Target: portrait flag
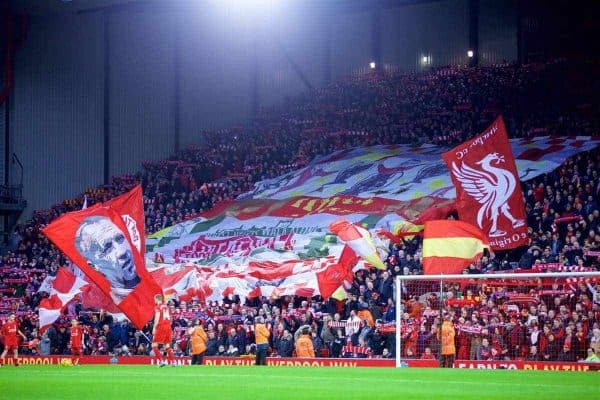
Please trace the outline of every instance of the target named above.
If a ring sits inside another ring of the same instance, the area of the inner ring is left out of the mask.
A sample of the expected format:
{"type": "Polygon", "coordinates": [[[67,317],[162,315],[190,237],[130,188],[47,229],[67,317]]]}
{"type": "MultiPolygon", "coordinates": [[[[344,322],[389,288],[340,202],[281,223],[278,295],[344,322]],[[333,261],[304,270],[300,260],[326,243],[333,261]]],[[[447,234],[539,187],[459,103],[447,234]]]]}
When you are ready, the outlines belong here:
{"type": "Polygon", "coordinates": [[[514,158],[502,117],[498,117],[485,132],[441,155],[449,169],[452,180],[456,189],[456,207],[460,219],[479,227],[489,238],[493,249],[509,249],[528,244],[528,234],[524,202],[514,158]]]}
{"type": "Polygon", "coordinates": [[[142,193],[142,187],[138,184],[128,192],[103,203],[104,206],[111,208],[117,212],[122,218],[126,225],[132,241],[140,254],[144,257],[146,253],[144,231],[145,233],[145,224],[144,209],[142,193]]]}
{"type": "Polygon", "coordinates": [[[113,208],[95,205],[84,210],[75,211],[63,215],[41,230],[71,261],[77,265],[90,280],[98,286],[103,293],[113,300],[118,307],[131,321],[139,330],[152,318],[154,305],[153,296],[163,292],[146,269],[144,259],[132,241],[126,224],[118,213],[113,208]]]}
{"type": "Polygon", "coordinates": [[[473,262],[482,256],[484,249],[489,248],[489,244],[486,235],[478,228],[466,222],[451,220],[437,220],[425,222],[423,245],[423,269],[425,275],[450,274],[455,274],[460,273],[473,262]]]}

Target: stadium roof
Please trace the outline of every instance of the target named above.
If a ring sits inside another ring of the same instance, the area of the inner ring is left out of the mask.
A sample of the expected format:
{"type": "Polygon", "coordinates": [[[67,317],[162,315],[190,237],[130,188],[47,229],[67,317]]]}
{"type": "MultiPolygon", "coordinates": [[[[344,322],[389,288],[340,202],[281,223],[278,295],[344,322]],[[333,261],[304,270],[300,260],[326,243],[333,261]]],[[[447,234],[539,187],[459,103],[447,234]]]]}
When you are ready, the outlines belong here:
{"type": "MultiPolygon", "coordinates": [[[[207,0],[181,0],[175,1],[153,0],[11,0],[12,8],[18,12],[25,12],[32,15],[41,15],[95,11],[102,9],[140,9],[148,7],[155,9],[171,10],[201,4],[207,0]]],[[[340,11],[356,11],[372,9],[375,4],[385,7],[391,7],[422,3],[436,2],[441,0],[330,0],[326,1],[316,0],[312,1],[298,0],[288,0],[294,6],[310,7],[340,11]]]]}

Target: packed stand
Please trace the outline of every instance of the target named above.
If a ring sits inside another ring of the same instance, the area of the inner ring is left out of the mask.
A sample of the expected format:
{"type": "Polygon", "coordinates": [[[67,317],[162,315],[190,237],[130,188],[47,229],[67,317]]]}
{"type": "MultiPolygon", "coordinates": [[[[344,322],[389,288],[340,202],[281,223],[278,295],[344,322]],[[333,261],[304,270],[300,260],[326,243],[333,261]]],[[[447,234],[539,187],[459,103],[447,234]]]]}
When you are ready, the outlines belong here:
{"type": "MultiPolygon", "coordinates": [[[[111,184],[87,190],[82,196],[34,213],[32,219],[18,228],[14,241],[15,249],[2,257],[0,286],[2,314],[16,313],[28,338],[23,351],[45,354],[69,354],[69,317],[65,317],[41,336],[37,332],[36,308],[43,293],[36,292],[44,279],[69,262],[41,233],[40,229],[63,213],[118,196],[139,182],[143,183],[147,233],[152,233],[185,220],[251,189],[254,182],[271,178],[303,166],[313,157],[353,146],[400,143],[454,145],[483,130],[499,113],[503,114],[511,137],[527,137],[552,134],[593,135],[599,129],[597,65],[560,62],[519,66],[508,65],[480,68],[449,67],[421,74],[394,74],[379,71],[342,81],[288,100],[276,109],[263,111],[247,126],[201,134],[202,145],[190,146],[167,160],[145,162],[139,174],[114,177],[111,184]]],[[[184,304],[171,299],[178,353],[186,353],[188,340],[184,330],[196,316],[203,319],[209,338],[207,355],[242,355],[254,352],[253,321],[256,315],[264,316],[272,332],[269,344],[271,356],[298,356],[296,344],[310,339],[315,356],[346,357],[392,357],[395,353],[395,330],[394,275],[421,274],[421,242],[418,238],[391,245],[386,272],[357,271],[348,301],[292,298],[258,300],[245,306],[226,298],[222,305],[184,304]]],[[[563,330],[554,348],[570,343],[576,360],[583,358],[588,347],[599,351],[598,284],[578,286],[572,296],[569,286],[559,285],[551,298],[542,298],[528,308],[521,306],[517,317],[502,310],[494,317],[481,317],[482,311],[502,308],[505,299],[472,287],[474,303],[469,307],[441,309],[408,293],[403,298],[403,326],[408,327],[402,348],[404,357],[425,358],[439,357],[442,319],[449,319],[457,330],[455,345],[457,358],[476,359],[485,338],[493,357],[513,359],[526,356],[533,346],[543,355],[546,348],[530,337],[546,338],[546,324],[563,330]],[[524,310],[538,317],[536,323],[521,320],[524,310]],[[470,322],[469,333],[457,328],[470,322]],[[519,336],[519,351],[514,346],[514,336],[519,336]]],[[[600,240],[599,189],[600,152],[595,151],[572,158],[556,171],[523,184],[532,239],[529,249],[488,255],[465,272],[476,273],[536,268],[552,263],[597,269],[600,240]]],[[[127,321],[116,321],[109,315],[87,311],[74,301],[66,315],[78,315],[85,328],[86,354],[149,354],[150,325],[138,332],[127,321]]],[[[465,288],[454,288],[452,297],[465,288]]]]}

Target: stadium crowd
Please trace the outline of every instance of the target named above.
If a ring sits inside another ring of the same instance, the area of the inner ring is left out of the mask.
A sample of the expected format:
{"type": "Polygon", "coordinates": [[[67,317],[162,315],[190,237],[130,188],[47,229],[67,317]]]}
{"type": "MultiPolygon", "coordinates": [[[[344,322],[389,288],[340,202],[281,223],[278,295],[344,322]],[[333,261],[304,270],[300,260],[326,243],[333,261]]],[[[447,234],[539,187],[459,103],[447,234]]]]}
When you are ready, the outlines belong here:
{"type": "MultiPolygon", "coordinates": [[[[247,126],[202,133],[201,145],[190,146],[166,160],[144,162],[140,173],[114,177],[111,184],[86,190],[81,196],[35,212],[32,219],[17,228],[13,249],[1,257],[0,314],[16,313],[28,338],[21,350],[39,354],[69,354],[69,318],[77,315],[85,330],[85,354],[133,355],[150,353],[150,324],[141,331],[102,312],[86,310],[76,300],[54,326],[38,335],[36,309],[45,292],[37,292],[44,279],[70,263],[41,233],[40,229],[63,213],[109,199],[142,182],[148,234],[183,221],[251,189],[254,182],[274,177],[305,165],[312,157],[355,146],[399,143],[455,145],[483,130],[499,113],[503,115],[512,138],[546,135],[594,135],[599,129],[597,64],[573,64],[561,60],[549,63],[468,68],[450,67],[419,74],[396,74],[379,71],[345,80],[291,99],[275,109],[263,111],[247,126]]],[[[518,285],[500,281],[484,285],[449,283],[440,308],[440,299],[423,287],[407,287],[402,294],[402,355],[409,358],[436,358],[442,355],[465,359],[528,359],[578,361],[600,354],[600,287],[597,282],[536,282],[518,285]]],[[[272,356],[311,356],[336,357],[393,357],[396,350],[394,288],[394,275],[421,274],[421,242],[418,237],[391,245],[386,271],[357,271],[347,301],[296,298],[258,299],[245,305],[227,298],[222,304],[185,303],[171,300],[176,355],[187,353],[189,339],[185,328],[200,317],[208,334],[206,355],[234,356],[254,353],[254,318],[261,315],[270,328],[269,351],[272,356]]],[[[597,270],[600,251],[599,150],[574,156],[555,171],[522,184],[532,239],[529,248],[487,255],[469,268],[467,274],[569,267],[597,270]]]]}

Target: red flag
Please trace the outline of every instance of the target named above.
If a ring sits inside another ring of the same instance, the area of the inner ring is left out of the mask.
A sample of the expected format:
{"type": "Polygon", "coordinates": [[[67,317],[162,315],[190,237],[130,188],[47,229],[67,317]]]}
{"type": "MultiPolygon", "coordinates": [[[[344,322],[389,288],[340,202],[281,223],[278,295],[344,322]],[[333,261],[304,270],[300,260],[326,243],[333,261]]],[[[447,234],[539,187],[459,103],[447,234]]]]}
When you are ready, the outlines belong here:
{"type": "Polygon", "coordinates": [[[328,298],[343,284],[345,286],[352,283],[354,277],[353,268],[360,258],[356,254],[349,245],[345,245],[339,259],[338,263],[316,273],[317,280],[320,294],[323,298],[328,298]]]}
{"type": "Polygon", "coordinates": [[[89,287],[89,283],[75,276],[65,268],[59,268],[56,277],[53,278],[48,298],[41,300],[39,307],[40,332],[46,330],[60,315],[70,301],[89,287]]]}
{"type": "Polygon", "coordinates": [[[328,298],[348,279],[352,280],[353,275],[351,270],[349,270],[344,266],[340,264],[335,264],[322,271],[316,273],[316,276],[320,294],[324,299],[328,298]]]}
{"type": "Polygon", "coordinates": [[[432,206],[421,212],[418,218],[413,223],[417,225],[421,225],[428,221],[434,220],[445,219],[452,213],[456,211],[456,206],[455,202],[451,202],[443,205],[436,205],[432,206]]]}
{"type": "Polygon", "coordinates": [[[444,220],[439,220],[435,221],[425,222],[423,246],[423,267],[425,275],[440,274],[451,274],[460,273],[471,263],[481,257],[485,248],[489,248],[487,237],[480,229],[468,223],[462,221],[444,220]]]}
{"type": "Polygon", "coordinates": [[[503,120],[500,116],[484,133],[443,154],[443,158],[449,168],[457,193],[456,204],[460,219],[468,222],[482,229],[490,239],[490,243],[493,249],[508,249],[527,244],[528,239],[525,210],[522,193],[519,183],[519,177],[503,120]]]}
{"type": "Polygon", "coordinates": [[[90,208],[65,214],[43,229],[43,233],[79,267],[106,295],[110,297],[139,330],[151,319],[153,313],[154,295],[162,292],[146,269],[143,256],[138,250],[131,238],[127,225],[113,207],[95,206],[90,208]]]}
{"type": "Polygon", "coordinates": [[[144,235],[145,229],[145,223],[143,203],[142,192],[142,187],[138,184],[133,189],[126,193],[103,203],[104,207],[109,207],[116,211],[122,218],[126,225],[132,241],[140,254],[144,257],[146,252],[144,235]]]}

